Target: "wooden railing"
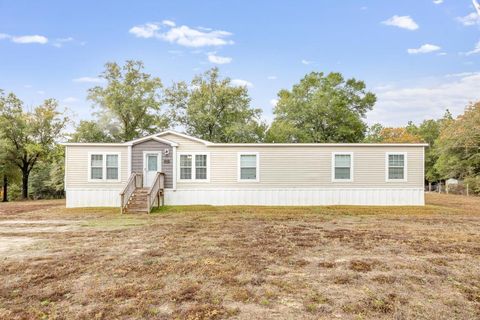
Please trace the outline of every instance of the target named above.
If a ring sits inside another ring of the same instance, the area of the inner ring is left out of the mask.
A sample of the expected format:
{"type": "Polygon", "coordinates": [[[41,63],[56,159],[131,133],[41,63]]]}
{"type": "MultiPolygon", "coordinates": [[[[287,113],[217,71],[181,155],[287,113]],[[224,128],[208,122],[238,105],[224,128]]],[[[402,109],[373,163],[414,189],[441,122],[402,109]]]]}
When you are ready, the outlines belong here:
{"type": "Polygon", "coordinates": [[[120,192],[121,200],[121,213],[123,214],[125,210],[127,204],[130,198],[135,191],[136,188],[142,187],[143,183],[143,175],[138,173],[132,173],[129,178],[125,187],[121,193],[120,192]]]}
{"type": "Polygon", "coordinates": [[[164,193],[163,195],[164,190],[165,174],[162,172],[157,172],[151,188],[149,190],[147,194],[147,212],[150,213],[156,200],[157,202],[157,207],[160,206],[160,197],[162,200],[162,204],[163,206],[164,193]]]}

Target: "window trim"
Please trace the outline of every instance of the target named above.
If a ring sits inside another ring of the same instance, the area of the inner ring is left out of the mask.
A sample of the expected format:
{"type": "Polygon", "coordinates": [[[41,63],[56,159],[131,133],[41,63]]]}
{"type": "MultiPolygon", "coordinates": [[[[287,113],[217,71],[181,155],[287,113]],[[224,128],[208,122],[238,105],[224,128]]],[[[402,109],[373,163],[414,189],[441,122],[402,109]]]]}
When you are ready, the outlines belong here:
{"type": "Polygon", "coordinates": [[[210,152],[177,152],[177,160],[176,162],[177,166],[176,170],[177,174],[177,182],[187,182],[206,183],[210,182],[210,152]],[[196,170],[195,156],[198,155],[206,155],[207,157],[207,168],[206,166],[207,171],[206,173],[208,178],[204,179],[196,179],[196,173],[195,168],[196,170]],[[191,175],[192,179],[182,179],[181,176],[181,163],[180,159],[182,155],[191,155],[192,157],[191,175]]]}
{"type": "Polygon", "coordinates": [[[354,153],[352,152],[332,152],[331,165],[331,181],[334,182],[353,182],[354,180],[354,153]],[[335,176],[335,156],[337,155],[349,155],[350,157],[350,178],[348,179],[336,179],[335,176]]]}
{"type": "Polygon", "coordinates": [[[88,152],[88,164],[87,181],[93,183],[116,183],[121,182],[121,152],[88,152]],[[117,179],[107,179],[107,167],[106,163],[107,155],[116,155],[118,158],[118,175],[117,179]],[[102,155],[102,179],[92,179],[91,176],[91,156],[93,155],[102,155]]]}
{"type": "Polygon", "coordinates": [[[385,157],[385,181],[388,182],[407,182],[408,172],[408,153],[406,152],[386,152],[385,157]],[[403,155],[404,157],[404,167],[403,165],[404,171],[404,175],[403,179],[390,179],[389,176],[389,156],[392,155],[403,155]]]}
{"type": "Polygon", "coordinates": [[[237,182],[247,183],[250,182],[260,182],[260,157],[259,152],[238,152],[237,155],[237,182]],[[256,157],[256,179],[241,179],[241,156],[243,156],[244,155],[255,155],[256,157]]]}

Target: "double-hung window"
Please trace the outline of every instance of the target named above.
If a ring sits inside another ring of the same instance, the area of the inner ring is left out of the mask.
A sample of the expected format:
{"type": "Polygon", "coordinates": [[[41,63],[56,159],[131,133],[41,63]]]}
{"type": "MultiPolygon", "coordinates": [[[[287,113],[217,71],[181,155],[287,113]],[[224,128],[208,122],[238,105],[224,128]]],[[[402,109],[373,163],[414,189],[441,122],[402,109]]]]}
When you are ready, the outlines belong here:
{"type": "Polygon", "coordinates": [[[190,154],[181,154],[180,157],[180,180],[191,180],[192,178],[192,157],[194,157],[190,154]]]}
{"type": "Polygon", "coordinates": [[[108,154],[106,156],[106,176],[107,180],[118,180],[119,172],[118,159],[118,155],[108,154]]]}
{"type": "Polygon", "coordinates": [[[353,181],[353,153],[349,152],[337,152],[332,154],[332,182],[349,182],[353,181]]]}
{"type": "Polygon", "coordinates": [[[386,181],[388,182],[403,181],[407,181],[407,154],[402,152],[398,153],[386,153],[386,181]]]}
{"type": "Polygon", "coordinates": [[[253,182],[259,182],[259,153],[238,153],[238,181],[253,182]]]}
{"type": "Polygon", "coordinates": [[[116,182],[120,181],[120,159],[118,153],[89,153],[89,167],[88,180],[92,182],[99,181],[116,182]]]}
{"type": "Polygon", "coordinates": [[[90,179],[93,180],[103,180],[103,154],[91,154],[90,157],[90,179]]]}
{"type": "Polygon", "coordinates": [[[195,157],[195,179],[198,180],[206,180],[207,178],[207,155],[205,154],[196,154],[195,157]]]}
{"type": "Polygon", "coordinates": [[[209,179],[209,157],[208,153],[183,153],[179,155],[179,181],[186,180],[190,181],[207,182],[209,179]]]}

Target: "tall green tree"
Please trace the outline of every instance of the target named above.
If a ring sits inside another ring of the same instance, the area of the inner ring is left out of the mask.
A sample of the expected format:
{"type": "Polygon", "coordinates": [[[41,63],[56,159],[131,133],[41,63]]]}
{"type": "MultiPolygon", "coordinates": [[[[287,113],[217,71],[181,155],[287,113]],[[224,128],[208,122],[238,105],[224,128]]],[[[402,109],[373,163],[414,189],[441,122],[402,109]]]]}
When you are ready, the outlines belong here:
{"type": "Polygon", "coordinates": [[[213,68],[201,75],[195,76],[191,83],[181,82],[175,84],[165,91],[165,102],[171,107],[171,116],[179,124],[183,126],[188,134],[213,142],[256,142],[263,141],[266,125],[260,121],[261,109],[250,108],[250,99],[247,86],[233,86],[230,78],[221,78],[218,68],[213,68]]]}
{"type": "Polygon", "coordinates": [[[46,157],[40,160],[35,168],[31,171],[30,184],[31,194],[34,198],[38,199],[59,198],[64,196],[64,154],[65,150],[63,146],[57,144],[46,157]]]}
{"type": "Polygon", "coordinates": [[[0,96],[0,138],[4,140],[6,144],[5,149],[5,155],[10,164],[14,165],[20,169],[22,177],[22,196],[25,200],[29,196],[28,187],[29,177],[30,173],[40,160],[46,157],[56,145],[57,140],[61,138],[68,119],[57,110],[58,104],[56,100],[52,99],[45,100],[42,105],[36,107],[31,111],[25,111],[23,107],[23,102],[12,93],[4,96],[3,92],[0,96]]]}
{"type": "Polygon", "coordinates": [[[438,138],[435,143],[436,151],[439,156],[435,166],[439,173],[442,179],[455,178],[476,177],[480,176],[480,102],[467,106],[464,113],[454,120],[446,120],[438,138]]]}
{"type": "Polygon", "coordinates": [[[384,141],[384,137],[382,136],[382,132],[385,128],[379,123],[375,123],[367,128],[367,131],[364,140],[364,142],[369,143],[380,143],[384,141]]]}
{"type": "Polygon", "coordinates": [[[425,179],[429,182],[429,186],[433,182],[439,181],[442,177],[438,171],[436,164],[440,154],[439,145],[437,145],[438,139],[443,128],[449,125],[453,119],[448,109],[446,111],[443,117],[439,119],[432,119],[424,120],[420,125],[416,125],[412,122],[409,122],[405,128],[407,132],[413,135],[421,137],[422,141],[428,143],[425,153],[425,179]]]}
{"type": "Polygon", "coordinates": [[[267,135],[268,142],[307,142],[311,143],[330,142],[358,142],[363,140],[368,126],[363,120],[367,112],[372,109],[376,101],[376,96],[372,93],[367,91],[365,83],[352,78],[347,80],[339,73],[330,73],[326,75],[321,72],[311,72],[302,79],[289,90],[281,90],[278,94],[278,102],[274,110],[275,117],[267,135]]]}
{"type": "MultiPolygon", "coordinates": [[[[8,160],[6,152],[0,152],[0,184],[2,188],[2,198],[0,201],[5,202],[9,201],[8,190],[9,185],[18,180],[18,168],[16,167],[8,160]]],[[[0,150],[6,150],[7,146],[7,142],[3,140],[0,140],[0,150]]]]}
{"type": "Polygon", "coordinates": [[[76,127],[74,132],[70,135],[69,142],[114,142],[116,134],[106,126],[102,125],[102,123],[98,121],[92,120],[81,120],[76,127]]]}
{"type": "Polygon", "coordinates": [[[99,76],[107,81],[105,86],[97,86],[89,90],[88,99],[100,108],[99,113],[102,114],[106,113],[119,123],[120,128],[119,132],[114,133],[114,139],[118,141],[128,141],[143,135],[154,133],[162,129],[167,128],[169,123],[168,119],[161,111],[162,102],[161,95],[162,84],[160,78],[151,76],[150,74],[143,72],[144,64],[140,61],[135,61],[129,60],[122,67],[116,63],[107,63],[105,66],[105,71],[99,76]]]}

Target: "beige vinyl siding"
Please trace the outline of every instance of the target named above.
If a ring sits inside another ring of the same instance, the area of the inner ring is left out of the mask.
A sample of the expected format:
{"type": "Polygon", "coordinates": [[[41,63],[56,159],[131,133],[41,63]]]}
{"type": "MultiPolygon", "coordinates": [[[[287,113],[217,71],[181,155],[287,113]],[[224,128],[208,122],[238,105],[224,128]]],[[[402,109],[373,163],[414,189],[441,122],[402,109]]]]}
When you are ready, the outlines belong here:
{"type": "Polygon", "coordinates": [[[66,189],[73,188],[120,188],[124,187],[128,178],[128,146],[66,146],[66,171],[65,173],[66,189]],[[89,173],[89,153],[106,153],[110,152],[115,153],[120,153],[120,166],[119,171],[121,180],[118,182],[112,182],[100,181],[90,182],[88,181],[89,173]]]}
{"type": "MultiPolygon", "coordinates": [[[[185,182],[177,181],[177,189],[200,188],[297,188],[306,187],[353,188],[423,188],[423,147],[367,146],[347,146],[343,147],[317,146],[285,146],[277,147],[273,146],[241,147],[217,147],[197,145],[198,151],[205,151],[210,153],[210,183],[185,182]],[[260,161],[259,182],[238,182],[238,152],[259,152],[260,161]],[[353,152],[353,182],[332,182],[332,152],[353,152]],[[407,182],[386,182],[386,152],[407,152],[407,182]]],[[[184,152],[183,145],[180,144],[178,152],[184,152]]]]}

